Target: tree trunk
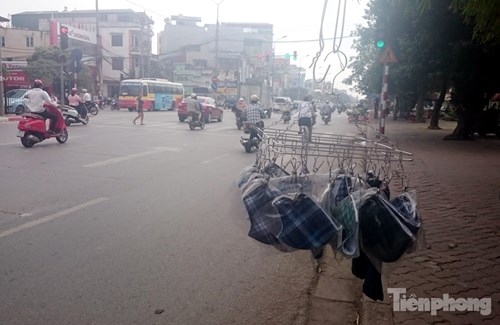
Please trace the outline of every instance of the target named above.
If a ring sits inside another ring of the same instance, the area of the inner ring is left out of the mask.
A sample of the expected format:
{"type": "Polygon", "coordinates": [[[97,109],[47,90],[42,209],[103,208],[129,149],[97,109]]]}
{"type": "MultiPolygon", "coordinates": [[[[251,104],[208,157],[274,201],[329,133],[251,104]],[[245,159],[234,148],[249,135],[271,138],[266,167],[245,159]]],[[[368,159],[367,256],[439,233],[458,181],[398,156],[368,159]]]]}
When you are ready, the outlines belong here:
{"type": "Polygon", "coordinates": [[[443,140],[474,140],[470,135],[471,123],[471,114],[461,106],[456,108],[456,110],[458,117],[458,122],[456,127],[452,134],[445,136],[443,140]]]}
{"type": "Polygon", "coordinates": [[[415,122],[421,123],[425,123],[426,121],[424,117],[424,94],[419,94],[417,100],[416,109],[416,113],[415,122]]]}
{"type": "Polygon", "coordinates": [[[431,129],[440,129],[439,124],[440,111],[443,104],[447,92],[448,86],[448,82],[447,77],[443,77],[443,78],[440,91],[440,95],[438,99],[435,103],[432,111],[430,124],[428,128],[431,129]]]}

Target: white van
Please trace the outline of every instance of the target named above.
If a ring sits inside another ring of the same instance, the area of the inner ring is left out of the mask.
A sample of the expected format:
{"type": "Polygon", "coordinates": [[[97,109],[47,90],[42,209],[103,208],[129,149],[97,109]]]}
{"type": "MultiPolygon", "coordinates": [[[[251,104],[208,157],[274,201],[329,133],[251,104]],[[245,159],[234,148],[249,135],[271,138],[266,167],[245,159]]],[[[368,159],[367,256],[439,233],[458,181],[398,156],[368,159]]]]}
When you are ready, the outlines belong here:
{"type": "Polygon", "coordinates": [[[276,97],[273,104],[273,112],[277,112],[276,113],[283,111],[281,110],[286,110],[290,111],[291,110],[292,102],[290,98],[291,97],[276,97]]]}

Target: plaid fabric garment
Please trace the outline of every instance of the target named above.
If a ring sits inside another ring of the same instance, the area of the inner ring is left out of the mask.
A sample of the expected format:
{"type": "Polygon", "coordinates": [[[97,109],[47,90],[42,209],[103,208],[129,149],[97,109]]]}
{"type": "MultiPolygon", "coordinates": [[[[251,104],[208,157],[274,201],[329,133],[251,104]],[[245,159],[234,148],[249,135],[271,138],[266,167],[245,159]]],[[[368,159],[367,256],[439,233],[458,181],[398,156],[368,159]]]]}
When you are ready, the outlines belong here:
{"type": "Polygon", "coordinates": [[[330,242],[334,236],[338,234],[338,230],[335,225],[325,211],[308,196],[300,192],[295,199],[284,195],[275,199],[272,204],[277,208],[281,217],[283,228],[277,237],[280,241],[288,246],[299,249],[310,249],[319,248],[330,242]]]}
{"type": "Polygon", "coordinates": [[[338,250],[345,255],[349,257],[359,257],[359,232],[358,213],[353,198],[349,195],[331,210],[333,219],[339,222],[342,226],[342,232],[340,244],[339,246],[337,242],[331,242],[330,244],[334,250],[338,250]]]}
{"type": "Polygon", "coordinates": [[[336,183],[338,180],[339,184],[339,185],[337,190],[335,194],[335,205],[336,205],[343,200],[349,195],[349,188],[351,187],[352,181],[351,183],[351,178],[347,176],[344,176],[339,179],[336,180],[336,183]]]}
{"type": "Polygon", "coordinates": [[[281,243],[276,236],[282,231],[282,223],[278,213],[271,203],[278,196],[282,193],[262,179],[257,177],[244,193],[243,198],[243,202],[249,216],[250,222],[250,229],[248,235],[258,241],[270,245],[280,245],[281,243]]]}
{"type": "Polygon", "coordinates": [[[399,213],[399,216],[401,220],[410,230],[416,236],[421,226],[421,219],[419,214],[413,201],[409,199],[408,194],[404,193],[398,196],[391,201],[391,203],[394,207],[399,213]]]}
{"type": "Polygon", "coordinates": [[[237,186],[241,189],[249,180],[252,174],[259,172],[257,171],[259,170],[255,167],[253,166],[249,166],[244,168],[243,169],[240,173],[236,179],[237,186]]]}
{"type": "Polygon", "coordinates": [[[400,214],[390,202],[384,199],[380,195],[376,195],[366,200],[359,209],[359,222],[361,249],[368,255],[383,262],[393,262],[399,259],[404,253],[409,248],[413,245],[415,238],[409,228],[402,222],[400,214]]]}
{"type": "Polygon", "coordinates": [[[243,118],[247,123],[256,124],[262,120],[261,116],[262,114],[262,110],[259,104],[250,104],[243,112],[243,118]]]}

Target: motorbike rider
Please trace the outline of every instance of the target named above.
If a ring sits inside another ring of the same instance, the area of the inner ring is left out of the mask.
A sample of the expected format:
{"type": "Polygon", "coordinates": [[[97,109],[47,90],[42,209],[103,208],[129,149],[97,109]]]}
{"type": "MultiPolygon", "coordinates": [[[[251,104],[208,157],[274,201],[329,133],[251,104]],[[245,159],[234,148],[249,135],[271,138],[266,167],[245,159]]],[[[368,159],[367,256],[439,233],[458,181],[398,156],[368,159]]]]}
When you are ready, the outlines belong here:
{"type": "Polygon", "coordinates": [[[187,107],[188,115],[191,115],[192,121],[195,122],[199,119],[202,112],[201,109],[201,104],[198,102],[196,93],[192,93],[190,97],[191,98],[187,98],[187,107]]]}
{"type": "Polygon", "coordinates": [[[82,91],[84,94],[82,98],[82,100],[87,109],[93,104],[92,101],[92,99],[90,93],[86,90],[88,89],[82,89],[82,91]]]}
{"type": "Polygon", "coordinates": [[[242,114],[245,109],[246,105],[244,100],[243,98],[239,98],[235,106],[233,106],[232,110],[236,117],[238,119],[242,117],[242,114]]]}
{"type": "Polygon", "coordinates": [[[75,108],[79,115],[83,118],[85,118],[86,114],[85,110],[82,104],[83,100],[82,99],[77,93],[77,88],[72,88],[71,91],[70,95],[68,97],[68,105],[74,108],[75,108]]]}
{"type": "Polygon", "coordinates": [[[42,81],[38,79],[34,80],[33,88],[29,91],[28,91],[24,97],[24,101],[25,105],[29,110],[30,112],[41,116],[46,119],[50,119],[49,133],[57,133],[56,127],[59,117],[55,114],[46,109],[45,104],[56,108],[58,105],[56,102],[52,101],[48,93],[42,89],[43,85],[42,81]]]}
{"type": "Polygon", "coordinates": [[[311,102],[311,96],[307,95],[303,97],[303,102],[300,103],[297,114],[298,114],[298,123],[299,127],[303,126],[307,127],[309,136],[309,140],[311,140],[312,134],[312,127],[313,123],[312,120],[315,113],[314,107],[311,102]]]}
{"type": "Polygon", "coordinates": [[[331,119],[332,110],[332,106],[330,104],[327,100],[322,108],[321,113],[322,117],[323,115],[327,115],[329,120],[330,119],[331,119]]]}
{"type": "Polygon", "coordinates": [[[258,127],[250,127],[250,140],[255,138],[259,138],[259,132],[258,128],[262,128],[265,126],[262,120],[264,113],[260,104],[259,103],[259,97],[256,95],[252,95],[250,98],[250,104],[242,113],[243,120],[247,123],[251,124],[258,127]]]}

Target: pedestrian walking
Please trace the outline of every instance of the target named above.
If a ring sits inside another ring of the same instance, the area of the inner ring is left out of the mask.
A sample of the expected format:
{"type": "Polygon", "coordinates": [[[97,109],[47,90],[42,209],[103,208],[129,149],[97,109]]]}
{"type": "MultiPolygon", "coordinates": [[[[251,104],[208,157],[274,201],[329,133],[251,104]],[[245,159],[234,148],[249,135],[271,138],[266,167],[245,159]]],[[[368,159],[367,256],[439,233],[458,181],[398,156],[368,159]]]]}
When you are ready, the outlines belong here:
{"type": "Polygon", "coordinates": [[[137,99],[136,97],[137,102],[137,106],[136,107],[138,115],[137,116],[133,121],[134,126],[135,125],[137,120],[140,118],[141,123],[140,124],[140,125],[144,125],[143,121],[144,119],[144,115],[143,106],[144,102],[142,99],[142,95],[138,95],[137,99]]]}

